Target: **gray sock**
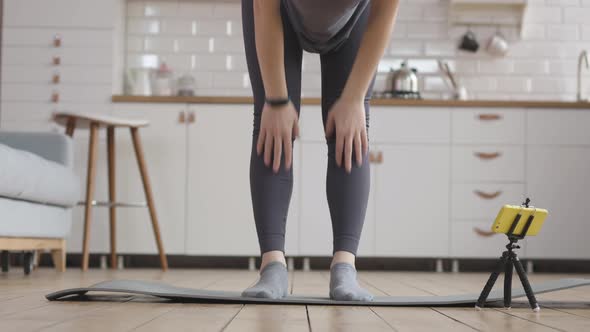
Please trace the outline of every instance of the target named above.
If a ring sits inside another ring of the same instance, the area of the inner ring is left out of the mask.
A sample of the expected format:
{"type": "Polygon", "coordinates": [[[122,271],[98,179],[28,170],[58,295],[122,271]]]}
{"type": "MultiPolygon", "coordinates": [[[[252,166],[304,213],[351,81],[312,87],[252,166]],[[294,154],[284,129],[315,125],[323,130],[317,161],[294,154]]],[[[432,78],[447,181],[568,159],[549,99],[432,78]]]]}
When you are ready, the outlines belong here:
{"type": "Polygon", "coordinates": [[[351,264],[345,263],[337,263],[331,268],[330,283],[330,298],[334,300],[349,301],[373,301],[373,296],[368,291],[360,287],[356,278],[356,269],[351,264]]]}
{"type": "Polygon", "coordinates": [[[260,276],[258,282],[253,286],[241,292],[243,297],[271,298],[272,299],[282,298],[288,294],[288,272],[286,266],[282,263],[277,261],[267,264],[260,272],[260,276]]]}

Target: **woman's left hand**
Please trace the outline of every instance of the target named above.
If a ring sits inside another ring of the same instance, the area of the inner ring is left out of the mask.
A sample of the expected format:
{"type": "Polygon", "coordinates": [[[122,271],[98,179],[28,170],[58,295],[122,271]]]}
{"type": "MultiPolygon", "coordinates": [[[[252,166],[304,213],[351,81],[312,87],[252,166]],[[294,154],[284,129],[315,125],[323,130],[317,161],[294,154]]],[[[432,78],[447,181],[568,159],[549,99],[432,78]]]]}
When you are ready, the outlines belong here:
{"type": "Polygon", "coordinates": [[[347,172],[350,173],[352,168],[352,160],[353,150],[356,157],[356,161],[359,168],[362,164],[362,158],[366,153],[368,149],[368,142],[366,128],[366,121],[364,105],[364,99],[359,100],[342,96],[337,100],[328,113],[326,128],[326,137],[331,137],[335,131],[336,137],[335,152],[337,165],[341,168],[343,161],[347,172]]]}

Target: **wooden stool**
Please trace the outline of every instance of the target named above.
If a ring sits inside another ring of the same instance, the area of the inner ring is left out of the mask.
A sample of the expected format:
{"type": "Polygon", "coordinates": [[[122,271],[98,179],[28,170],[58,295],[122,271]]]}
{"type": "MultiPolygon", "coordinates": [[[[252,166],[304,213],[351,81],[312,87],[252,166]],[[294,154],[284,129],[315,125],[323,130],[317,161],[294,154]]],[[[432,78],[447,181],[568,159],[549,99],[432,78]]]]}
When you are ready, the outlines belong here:
{"type": "Polygon", "coordinates": [[[130,129],[132,139],[145,193],[147,203],[158,250],[162,269],[166,271],[168,266],[162,242],[152,193],[143,152],[138,133],[138,129],[149,125],[149,121],[124,119],[103,115],[73,113],[67,112],[54,113],[55,121],[66,126],[66,134],[72,138],[76,126],[90,127],[89,151],[88,156],[86,198],[84,203],[85,207],[84,220],[83,249],[82,270],[87,271],[89,263],[89,245],[91,217],[91,209],[94,204],[93,200],[97,151],[98,130],[102,126],[107,127],[107,132],[109,200],[106,204],[109,208],[110,220],[110,230],[111,268],[117,268],[116,247],[116,206],[125,204],[116,203],[115,180],[115,128],[119,127],[130,129]]]}

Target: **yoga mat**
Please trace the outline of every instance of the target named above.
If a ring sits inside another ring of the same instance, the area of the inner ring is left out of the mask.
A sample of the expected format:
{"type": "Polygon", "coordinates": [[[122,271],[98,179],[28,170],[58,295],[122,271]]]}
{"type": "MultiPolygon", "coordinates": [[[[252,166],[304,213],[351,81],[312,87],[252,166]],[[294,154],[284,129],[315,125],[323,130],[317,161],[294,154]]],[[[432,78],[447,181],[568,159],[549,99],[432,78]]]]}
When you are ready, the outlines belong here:
{"type": "MultiPolygon", "coordinates": [[[[292,295],[277,300],[258,298],[241,297],[239,292],[183,288],[173,286],[162,283],[147,281],[121,280],[113,280],[99,283],[89,287],[68,289],[45,295],[49,301],[60,300],[93,301],[93,297],[83,296],[89,292],[102,292],[135,294],[153,296],[178,302],[222,303],[231,304],[296,304],[319,305],[344,305],[367,306],[464,306],[475,305],[480,293],[442,296],[376,296],[372,302],[350,301],[334,301],[327,297],[292,295]]],[[[576,279],[570,278],[551,281],[533,285],[533,289],[536,294],[583,286],[590,285],[590,279],[576,279]]],[[[503,288],[490,292],[487,302],[495,302],[503,300],[503,288]]],[[[512,290],[513,298],[524,297],[526,292],[521,288],[516,288],[512,290]]],[[[101,294],[100,301],[108,300],[108,295],[101,294]]],[[[486,281],[482,280],[482,289],[486,281]]],[[[392,283],[396,282],[392,278],[392,283]]]]}

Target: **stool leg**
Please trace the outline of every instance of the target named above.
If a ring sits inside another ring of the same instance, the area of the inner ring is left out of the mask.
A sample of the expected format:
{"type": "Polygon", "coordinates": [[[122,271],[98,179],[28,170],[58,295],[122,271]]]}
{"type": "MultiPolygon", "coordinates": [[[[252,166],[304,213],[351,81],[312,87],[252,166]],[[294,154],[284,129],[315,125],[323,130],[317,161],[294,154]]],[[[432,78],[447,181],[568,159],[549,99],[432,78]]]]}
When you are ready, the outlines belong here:
{"type": "MultiPolygon", "coordinates": [[[[107,145],[108,171],[109,193],[109,201],[112,203],[116,202],[116,175],[115,168],[116,170],[115,157],[115,127],[111,126],[107,128],[107,145]]],[[[116,243],[116,207],[112,204],[109,209],[110,231],[111,269],[117,269],[116,243]]]]}
{"type": "Polygon", "coordinates": [[[85,205],[84,223],[83,246],[82,271],[87,271],[89,264],[89,244],[90,230],[92,215],[92,204],[94,192],[96,164],[98,132],[99,127],[97,123],[91,123],[90,128],[90,134],[88,158],[87,173],[86,198],[85,205]]]}
{"type": "Polygon", "coordinates": [[[138,128],[132,128],[130,129],[140,173],[143,183],[146,198],[151,219],[154,233],[159,253],[161,264],[161,268],[165,271],[168,267],[166,255],[165,255],[160,233],[157,217],[150,184],[145,163],[144,156],[138,132],[138,128]]]}

